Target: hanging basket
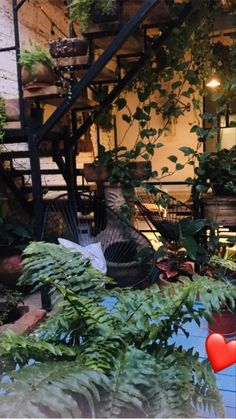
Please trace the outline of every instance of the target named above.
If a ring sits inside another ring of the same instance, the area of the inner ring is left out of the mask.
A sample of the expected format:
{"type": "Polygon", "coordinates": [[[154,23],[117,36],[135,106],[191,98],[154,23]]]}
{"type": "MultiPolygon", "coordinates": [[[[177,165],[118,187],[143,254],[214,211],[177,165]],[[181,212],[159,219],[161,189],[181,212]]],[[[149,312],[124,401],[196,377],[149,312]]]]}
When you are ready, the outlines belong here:
{"type": "Polygon", "coordinates": [[[67,38],[55,40],[50,42],[49,45],[49,50],[52,57],[56,59],[59,58],[69,57],[80,56],[84,56],[87,54],[88,46],[88,42],[82,37],[78,37],[80,38],[67,38]]]}

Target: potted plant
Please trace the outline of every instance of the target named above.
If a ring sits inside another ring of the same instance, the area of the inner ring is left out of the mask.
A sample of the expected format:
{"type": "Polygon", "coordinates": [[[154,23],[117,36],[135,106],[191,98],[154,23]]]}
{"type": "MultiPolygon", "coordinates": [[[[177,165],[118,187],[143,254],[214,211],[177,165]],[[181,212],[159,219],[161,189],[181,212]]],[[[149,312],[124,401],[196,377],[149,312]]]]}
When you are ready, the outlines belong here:
{"type": "Polygon", "coordinates": [[[60,58],[69,57],[80,56],[84,56],[87,54],[88,46],[88,42],[82,37],[78,37],[76,38],[66,38],[54,40],[49,42],[49,50],[52,57],[56,59],[60,58]]]}
{"type": "Polygon", "coordinates": [[[43,87],[54,84],[55,80],[55,74],[53,70],[54,67],[52,58],[51,57],[49,51],[37,43],[35,43],[31,49],[23,49],[21,52],[19,61],[22,67],[22,78],[23,86],[28,89],[31,88],[36,88],[43,87]]]}
{"type": "Polygon", "coordinates": [[[236,226],[236,145],[229,149],[223,149],[213,153],[206,152],[198,155],[199,165],[195,170],[196,178],[194,182],[194,186],[197,192],[201,194],[206,194],[211,188],[212,192],[212,195],[207,195],[203,197],[201,201],[203,209],[203,217],[210,218],[215,222],[227,226],[236,226]]]}
{"type": "Polygon", "coordinates": [[[0,215],[0,279],[0,283],[8,287],[14,288],[21,273],[21,257],[22,251],[28,244],[32,238],[32,234],[29,228],[25,225],[12,217],[8,216],[4,216],[1,208],[0,215]]]}
{"type": "MultiPolygon", "coordinates": [[[[236,313],[235,309],[236,305],[236,302],[233,297],[232,299],[227,299],[222,303],[221,310],[217,311],[212,311],[211,316],[208,323],[209,330],[212,332],[217,332],[222,334],[226,337],[231,337],[236,335],[236,313]]],[[[233,260],[227,259],[227,251],[224,258],[214,255],[210,260],[208,264],[204,265],[201,269],[202,273],[216,280],[222,281],[227,284],[230,284],[236,287],[236,264],[233,260]]]]}
{"type": "Polygon", "coordinates": [[[105,198],[108,205],[113,209],[118,211],[123,206],[132,206],[135,186],[139,186],[141,181],[149,179],[151,176],[151,161],[133,161],[130,158],[130,153],[126,147],[118,147],[111,150],[106,150],[105,147],[100,145],[99,148],[99,154],[93,163],[84,164],[84,173],[86,180],[92,182],[103,183],[105,194],[105,198]]]}
{"type": "Polygon", "coordinates": [[[193,220],[187,217],[174,224],[166,221],[162,228],[171,229],[172,240],[168,241],[162,238],[163,244],[156,253],[157,259],[156,265],[159,271],[159,278],[158,282],[161,289],[171,283],[176,283],[179,277],[183,275],[191,277],[194,273],[195,263],[201,264],[207,260],[207,250],[203,248],[201,244],[199,244],[196,236],[208,223],[206,219],[193,220]]]}
{"type": "Polygon", "coordinates": [[[99,2],[95,0],[73,0],[70,6],[70,17],[72,21],[77,20],[79,21],[81,31],[85,33],[90,23],[91,24],[110,21],[117,19],[118,11],[118,2],[114,0],[103,0],[99,2]]]}

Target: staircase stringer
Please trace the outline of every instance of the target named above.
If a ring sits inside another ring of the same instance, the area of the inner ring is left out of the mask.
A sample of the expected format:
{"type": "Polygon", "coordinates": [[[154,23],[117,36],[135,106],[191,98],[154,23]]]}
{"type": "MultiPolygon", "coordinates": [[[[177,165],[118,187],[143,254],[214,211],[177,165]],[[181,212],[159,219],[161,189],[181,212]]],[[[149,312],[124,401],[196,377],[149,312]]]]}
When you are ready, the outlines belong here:
{"type": "Polygon", "coordinates": [[[72,89],[71,98],[66,97],[57,109],[49,118],[46,123],[39,128],[34,134],[34,141],[37,145],[44,139],[47,134],[58,122],[70,109],[81,93],[100,73],[111,59],[142,22],[154,6],[161,2],[158,0],[146,0],[135,15],[124,25],[120,31],[114,38],[110,45],[75,86],[72,89]]]}

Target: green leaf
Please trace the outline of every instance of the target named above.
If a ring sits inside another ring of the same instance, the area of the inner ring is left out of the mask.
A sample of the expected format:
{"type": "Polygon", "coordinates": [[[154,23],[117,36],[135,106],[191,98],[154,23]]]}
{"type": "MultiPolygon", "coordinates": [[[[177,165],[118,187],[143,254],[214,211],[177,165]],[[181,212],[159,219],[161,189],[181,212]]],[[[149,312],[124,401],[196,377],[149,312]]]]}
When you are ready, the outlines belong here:
{"type": "Polygon", "coordinates": [[[178,159],[176,156],[172,155],[167,158],[172,162],[176,163],[178,159]]]}
{"type": "Polygon", "coordinates": [[[122,117],[123,120],[129,124],[131,123],[131,116],[127,115],[128,114],[123,114],[122,117]]]}
{"type": "Polygon", "coordinates": [[[123,109],[126,105],[127,103],[126,99],[122,98],[118,98],[115,102],[116,107],[117,105],[118,111],[119,111],[123,109]]]}
{"type": "Polygon", "coordinates": [[[195,150],[190,147],[185,146],[178,149],[183,152],[185,156],[188,156],[192,154],[195,154],[195,150]]]}

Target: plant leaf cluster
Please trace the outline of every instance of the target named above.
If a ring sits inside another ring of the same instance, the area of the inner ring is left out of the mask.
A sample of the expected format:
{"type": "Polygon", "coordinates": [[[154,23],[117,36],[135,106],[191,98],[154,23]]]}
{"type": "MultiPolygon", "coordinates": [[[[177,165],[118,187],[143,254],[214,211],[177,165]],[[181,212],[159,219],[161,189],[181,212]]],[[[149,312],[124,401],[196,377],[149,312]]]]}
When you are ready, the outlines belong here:
{"type": "Polygon", "coordinates": [[[23,66],[33,75],[35,75],[35,73],[36,67],[38,63],[42,63],[46,65],[51,69],[53,70],[54,66],[53,61],[48,50],[44,48],[39,44],[35,42],[32,46],[31,49],[23,49],[21,50],[19,63],[23,66]]]}
{"type": "Polygon", "coordinates": [[[187,335],[186,325],[191,321],[199,322],[201,317],[209,317],[212,310],[219,310],[223,300],[230,299],[232,309],[236,295],[236,287],[195,274],[192,281],[187,278],[182,278],[182,283],[176,284],[174,290],[171,286],[162,293],[156,285],[144,290],[119,289],[107,290],[103,286],[110,280],[95,271],[78,256],[55,244],[31,243],[24,253],[24,273],[21,281],[25,283],[47,285],[54,287],[61,296],[58,303],[58,312],[49,318],[30,336],[16,336],[10,334],[0,337],[0,368],[2,372],[0,383],[0,417],[183,417],[193,417],[201,406],[215,409],[219,416],[223,415],[219,394],[216,387],[214,375],[207,360],[200,362],[198,354],[191,349],[187,351],[174,344],[174,334],[181,330],[187,335]],[[198,292],[204,307],[199,310],[194,304],[198,292]]]}

